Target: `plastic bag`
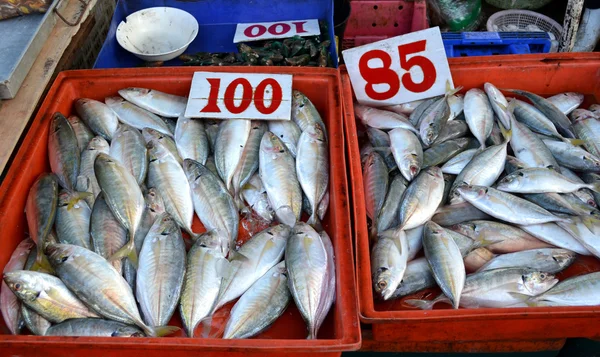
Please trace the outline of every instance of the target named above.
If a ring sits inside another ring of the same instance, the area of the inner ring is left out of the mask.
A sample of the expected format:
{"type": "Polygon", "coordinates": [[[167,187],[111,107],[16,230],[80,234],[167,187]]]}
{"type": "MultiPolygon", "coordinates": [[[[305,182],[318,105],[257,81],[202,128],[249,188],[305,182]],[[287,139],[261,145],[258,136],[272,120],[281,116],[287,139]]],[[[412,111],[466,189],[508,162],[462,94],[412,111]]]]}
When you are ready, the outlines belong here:
{"type": "Polygon", "coordinates": [[[54,0],[0,0],[0,20],[8,19],[13,17],[22,16],[34,13],[45,13],[49,8],[53,1],[54,0]]]}
{"type": "Polygon", "coordinates": [[[441,27],[446,27],[451,31],[468,31],[473,30],[478,26],[481,13],[481,0],[428,0],[427,4],[430,11],[430,18],[432,26],[437,24],[441,27]]]}

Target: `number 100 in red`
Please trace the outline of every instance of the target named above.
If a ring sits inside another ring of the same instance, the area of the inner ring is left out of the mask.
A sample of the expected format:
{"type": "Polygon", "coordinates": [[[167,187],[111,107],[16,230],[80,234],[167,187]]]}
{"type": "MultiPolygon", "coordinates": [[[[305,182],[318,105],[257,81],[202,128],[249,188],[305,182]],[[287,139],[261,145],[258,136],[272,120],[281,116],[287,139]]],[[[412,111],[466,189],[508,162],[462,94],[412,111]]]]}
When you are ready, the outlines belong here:
{"type": "MultiPolygon", "coordinates": [[[[230,83],[225,90],[223,101],[226,110],[233,114],[239,114],[247,110],[253,101],[258,112],[266,115],[274,113],[279,107],[282,101],[282,89],[279,83],[273,78],[269,78],[263,79],[254,89],[248,79],[244,78],[237,78],[230,83]],[[271,102],[268,107],[265,102],[265,95],[270,85],[272,92],[271,102]],[[241,96],[238,104],[235,103],[236,98],[235,93],[239,86],[241,86],[241,96]]],[[[219,92],[221,87],[221,78],[206,78],[210,85],[210,90],[207,105],[199,111],[202,113],[221,113],[222,111],[218,103],[219,92]]]]}

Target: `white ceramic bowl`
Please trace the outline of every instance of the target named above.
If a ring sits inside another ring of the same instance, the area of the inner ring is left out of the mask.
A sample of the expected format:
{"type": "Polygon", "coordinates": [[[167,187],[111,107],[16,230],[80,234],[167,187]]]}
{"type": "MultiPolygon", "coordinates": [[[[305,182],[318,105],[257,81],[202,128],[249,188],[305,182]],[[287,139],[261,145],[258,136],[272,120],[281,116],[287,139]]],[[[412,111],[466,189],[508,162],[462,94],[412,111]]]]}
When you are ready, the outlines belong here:
{"type": "Polygon", "coordinates": [[[194,17],[186,11],[169,7],[155,7],[138,11],[130,15],[118,25],[116,35],[117,41],[123,48],[145,61],[168,61],[182,54],[198,34],[198,23],[194,17]]]}

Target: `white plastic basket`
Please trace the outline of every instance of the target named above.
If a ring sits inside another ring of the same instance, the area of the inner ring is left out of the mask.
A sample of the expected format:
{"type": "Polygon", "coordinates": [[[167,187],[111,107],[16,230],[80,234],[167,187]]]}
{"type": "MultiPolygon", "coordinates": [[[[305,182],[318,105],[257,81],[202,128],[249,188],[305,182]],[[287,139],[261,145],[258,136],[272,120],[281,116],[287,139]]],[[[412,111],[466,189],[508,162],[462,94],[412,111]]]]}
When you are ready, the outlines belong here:
{"type": "Polygon", "coordinates": [[[562,26],[552,19],[542,14],[536,12],[525,10],[503,10],[495,13],[489,17],[486,26],[488,31],[493,32],[500,32],[507,31],[511,32],[520,31],[537,31],[530,28],[526,28],[530,25],[534,25],[541,31],[550,33],[554,37],[551,52],[556,52],[561,35],[563,30],[562,26]]]}

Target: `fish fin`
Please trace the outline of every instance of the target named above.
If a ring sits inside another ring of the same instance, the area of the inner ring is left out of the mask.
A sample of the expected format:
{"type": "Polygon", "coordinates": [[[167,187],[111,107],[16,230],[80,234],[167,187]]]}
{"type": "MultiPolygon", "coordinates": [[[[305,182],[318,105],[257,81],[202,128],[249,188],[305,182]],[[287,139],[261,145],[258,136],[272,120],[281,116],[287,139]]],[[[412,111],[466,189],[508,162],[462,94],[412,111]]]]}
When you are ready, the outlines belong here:
{"type": "Polygon", "coordinates": [[[431,310],[436,302],[438,301],[437,299],[431,300],[412,299],[408,299],[404,301],[408,305],[419,308],[423,310],[431,310]]]}
{"type": "Polygon", "coordinates": [[[155,337],[161,337],[169,335],[178,331],[182,329],[181,328],[174,326],[162,326],[152,327],[148,326],[147,328],[148,332],[146,333],[151,332],[150,336],[155,337]]]}
{"type": "Polygon", "coordinates": [[[229,253],[228,258],[230,262],[232,260],[249,261],[249,258],[235,250],[230,250],[229,253]]]}
{"type": "Polygon", "coordinates": [[[70,211],[79,201],[84,200],[93,196],[93,194],[89,192],[74,192],[74,197],[69,200],[67,206],[67,211],[70,211]]]}
{"type": "Polygon", "coordinates": [[[508,292],[509,295],[514,298],[519,300],[524,303],[529,307],[533,307],[538,306],[537,302],[531,300],[532,296],[516,292],[508,292]]]}
{"type": "MultiPolygon", "coordinates": [[[[587,217],[582,217],[581,220],[584,225],[591,231],[589,232],[594,232],[596,231],[595,227],[594,220],[593,216],[589,216],[587,217]]],[[[575,225],[573,224],[573,226],[577,226],[575,225]]]]}
{"type": "Polygon", "coordinates": [[[589,189],[590,189],[595,192],[600,193],[600,181],[598,182],[594,182],[589,184],[589,189]]]}
{"type": "Polygon", "coordinates": [[[477,248],[482,247],[486,247],[499,242],[497,241],[495,241],[484,238],[479,238],[481,239],[477,239],[476,241],[478,244],[477,248]]]}
{"type": "MultiPolygon", "coordinates": [[[[512,132],[513,128],[512,127],[508,129],[504,128],[504,125],[500,122],[498,122],[498,126],[506,142],[509,142],[512,138],[512,132]]],[[[501,105],[500,103],[497,104],[501,105]]]]}
{"type": "Polygon", "coordinates": [[[580,146],[584,144],[584,141],[580,139],[576,139],[566,138],[563,137],[562,140],[563,141],[566,143],[570,144],[574,146],[580,146]]]}
{"type": "Polygon", "coordinates": [[[294,227],[297,221],[296,215],[291,207],[287,205],[278,208],[275,212],[277,217],[280,222],[281,223],[286,225],[290,227],[294,227]]]}
{"type": "Polygon", "coordinates": [[[307,337],[307,339],[312,340],[317,339],[317,333],[316,328],[312,327],[309,328],[309,333],[307,337]]]}
{"type": "Polygon", "coordinates": [[[462,85],[453,89],[451,84],[449,80],[447,80],[446,83],[446,91],[445,96],[446,98],[455,94],[461,90],[463,89],[462,85]]]}
{"type": "Polygon", "coordinates": [[[30,269],[32,271],[44,272],[45,273],[54,274],[54,270],[46,256],[43,252],[39,251],[36,259],[32,265],[30,269]]]}
{"type": "Polygon", "coordinates": [[[121,248],[110,257],[109,257],[108,261],[112,261],[119,260],[126,257],[129,258],[131,264],[137,269],[138,267],[138,258],[137,253],[135,249],[135,244],[133,238],[121,248]]]}
{"type": "Polygon", "coordinates": [[[518,102],[513,98],[511,98],[508,103],[508,106],[506,108],[507,111],[512,114],[514,111],[516,107],[518,102]]]}

